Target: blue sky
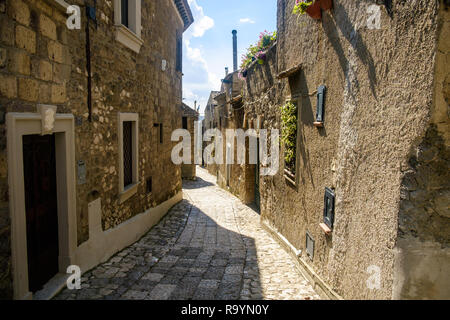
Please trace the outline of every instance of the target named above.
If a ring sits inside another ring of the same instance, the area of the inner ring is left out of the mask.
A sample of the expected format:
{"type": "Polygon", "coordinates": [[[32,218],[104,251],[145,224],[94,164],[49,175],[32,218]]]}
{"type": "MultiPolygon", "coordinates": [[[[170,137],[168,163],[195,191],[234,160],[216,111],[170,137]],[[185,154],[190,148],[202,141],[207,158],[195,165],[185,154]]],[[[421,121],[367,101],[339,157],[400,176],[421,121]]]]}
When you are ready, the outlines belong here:
{"type": "Polygon", "coordinates": [[[232,71],[233,66],[232,45],[232,30],[236,29],[238,33],[238,67],[239,67],[242,55],[250,45],[258,41],[260,32],[265,30],[270,31],[276,30],[276,0],[188,0],[195,20],[194,24],[184,33],[183,70],[184,75],[183,84],[183,97],[186,104],[193,107],[195,99],[200,107],[200,112],[203,113],[211,90],[220,90],[221,80],[224,76],[226,66],[232,71]]]}

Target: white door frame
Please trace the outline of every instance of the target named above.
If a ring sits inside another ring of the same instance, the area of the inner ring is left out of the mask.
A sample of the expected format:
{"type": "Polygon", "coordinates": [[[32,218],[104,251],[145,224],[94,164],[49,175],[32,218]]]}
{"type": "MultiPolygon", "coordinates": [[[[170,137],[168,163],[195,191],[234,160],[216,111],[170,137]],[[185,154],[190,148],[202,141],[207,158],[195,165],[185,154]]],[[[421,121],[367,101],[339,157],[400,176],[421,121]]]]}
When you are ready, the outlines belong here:
{"type": "Polygon", "coordinates": [[[58,219],[59,253],[59,271],[65,273],[67,266],[72,264],[77,246],[76,197],[75,172],[75,145],[74,118],[72,114],[56,114],[56,106],[37,106],[41,113],[6,113],[8,171],[9,193],[9,203],[11,222],[11,240],[14,299],[31,299],[33,294],[29,291],[28,280],[28,273],[26,227],[25,199],[23,161],[23,145],[22,136],[34,134],[55,134],[58,219]]]}

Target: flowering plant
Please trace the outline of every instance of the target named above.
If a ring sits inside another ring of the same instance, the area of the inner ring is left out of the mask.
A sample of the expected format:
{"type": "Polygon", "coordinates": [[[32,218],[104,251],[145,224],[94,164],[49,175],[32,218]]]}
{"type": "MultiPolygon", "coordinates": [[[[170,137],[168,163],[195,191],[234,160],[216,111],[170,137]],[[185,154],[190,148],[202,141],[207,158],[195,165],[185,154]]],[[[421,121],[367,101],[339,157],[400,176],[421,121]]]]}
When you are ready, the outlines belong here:
{"type": "Polygon", "coordinates": [[[247,53],[242,56],[241,66],[240,67],[241,71],[239,77],[244,79],[246,75],[246,70],[250,65],[253,61],[257,60],[259,64],[263,64],[266,58],[266,54],[265,51],[276,41],[277,37],[277,31],[269,32],[266,30],[263,32],[261,32],[257,44],[251,46],[247,49],[247,53]]]}
{"type": "Polygon", "coordinates": [[[313,1],[306,1],[296,0],[296,3],[294,7],[293,12],[295,14],[302,15],[306,13],[307,8],[313,4],[313,1]]]}

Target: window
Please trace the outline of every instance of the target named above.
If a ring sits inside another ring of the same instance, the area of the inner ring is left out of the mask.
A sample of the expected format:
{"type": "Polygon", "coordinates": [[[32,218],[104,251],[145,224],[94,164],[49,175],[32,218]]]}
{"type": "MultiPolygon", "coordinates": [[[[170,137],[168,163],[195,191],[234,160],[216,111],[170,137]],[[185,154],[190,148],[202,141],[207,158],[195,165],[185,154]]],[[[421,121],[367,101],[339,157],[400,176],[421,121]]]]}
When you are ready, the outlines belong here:
{"type": "Polygon", "coordinates": [[[181,36],[177,36],[176,51],[176,71],[182,72],[182,38],[181,36]]]}
{"type": "Polygon", "coordinates": [[[132,113],[119,113],[118,117],[119,131],[118,137],[119,147],[119,202],[122,203],[128,199],[136,193],[139,184],[138,175],[138,114],[132,113]]]}
{"type": "Polygon", "coordinates": [[[160,123],[159,128],[159,132],[160,144],[164,143],[163,142],[163,133],[164,133],[163,129],[163,125],[164,124],[160,123]]]}
{"type": "Polygon", "coordinates": [[[306,252],[308,257],[309,257],[312,261],[314,257],[314,253],[315,241],[312,237],[307,231],[306,233],[306,252]]]}
{"type": "Polygon", "coordinates": [[[124,188],[126,188],[132,184],[133,180],[132,173],[133,166],[132,157],[132,128],[133,122],[129,121],[125,121],[123,124],[123,158],[124,188]]]}
{"type": "Polygon", "coordinates": [[[128,0],[121,0],[121,23],[128,28],[129,28],[129,16],[128,18],[129,12],[129,5],[128,0]]]}
{"type": "Polygon", "coordinates": [[[324,111],[325,97],[326,87],[322,84],[318,89],[317,96],[317,100],[316,119],[314,125],[319,128],[323,127],[324,121],[324,111]]]}
{"type": "Polygon", "coordinates": [[[116,40],[137,53],[138,54],[143,43],[141,36],[141,0],[114,0],[114,15],[116,31],[116,40]]]}
{"type": "Polygon", "coordinates": [[[328,188],[325,188],[324,205],[324,223],[331,229],[333,228],[334,222],[334,214],[335,198],[335,194],[333,190],[328,188]]]}
{"type": "Polygon", "coordinates": [[[298,117],[298,102],[294,101],[288,100],[282,108],[281,112],[282,128],[282,140],[284,147],[284,157],[285,169],[284,171],[285,177],[289,182],[295,186],[297,185],[297,147],[298,117]]]}
{"type": "Polygon", "coordinates": [[[188,128],[188,124],[187,117],[183,117],[182,120],[182,128],[187,130],[188,128]]]}

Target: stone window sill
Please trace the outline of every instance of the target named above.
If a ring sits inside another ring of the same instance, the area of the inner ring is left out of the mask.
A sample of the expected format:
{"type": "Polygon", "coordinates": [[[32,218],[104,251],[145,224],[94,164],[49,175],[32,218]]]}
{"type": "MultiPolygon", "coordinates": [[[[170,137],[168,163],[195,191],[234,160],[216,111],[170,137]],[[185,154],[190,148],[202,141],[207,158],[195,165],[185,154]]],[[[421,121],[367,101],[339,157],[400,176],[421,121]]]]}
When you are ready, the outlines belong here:
{"type": "Polygon", "coordinates": [[[121,204],[137,193],[139,182],[138,182],[131,185],[127,186],[119,196],[119,204],[121,204]]]}
{"type": "Polygon", "coordinates": [[[330,235],[332,232],[332,230],[324,223],[320,223],[319,225],[322,230],[326,235],[330,235]]]}
{"type": "Polygon", "coordinates": [[[137,53],[139,53],[141,47],[144,42],[144,41],[128,28],[122,25],[116,25],[116,40],[133,51],[137,53]]]}

